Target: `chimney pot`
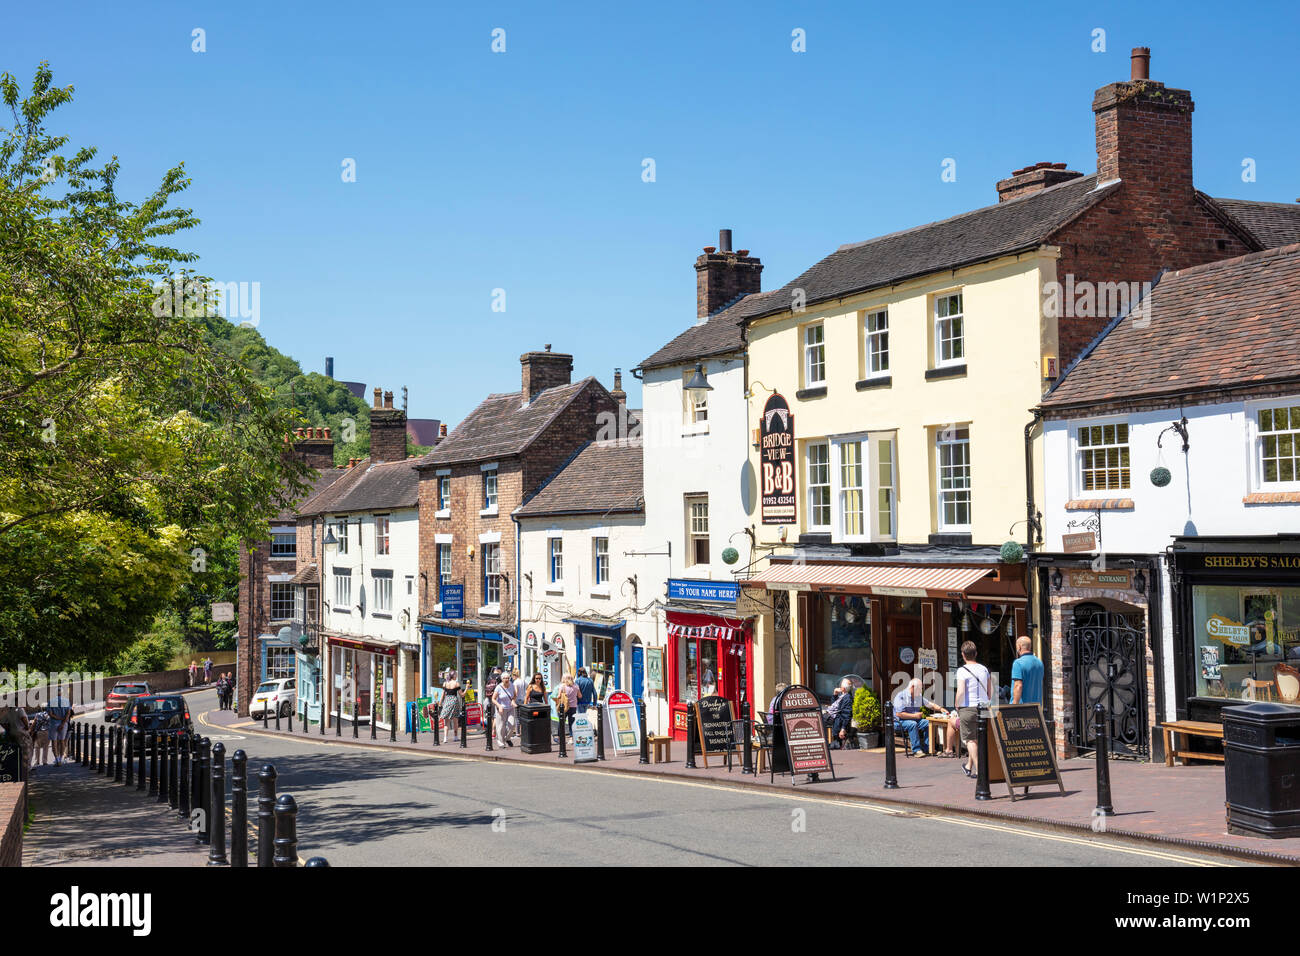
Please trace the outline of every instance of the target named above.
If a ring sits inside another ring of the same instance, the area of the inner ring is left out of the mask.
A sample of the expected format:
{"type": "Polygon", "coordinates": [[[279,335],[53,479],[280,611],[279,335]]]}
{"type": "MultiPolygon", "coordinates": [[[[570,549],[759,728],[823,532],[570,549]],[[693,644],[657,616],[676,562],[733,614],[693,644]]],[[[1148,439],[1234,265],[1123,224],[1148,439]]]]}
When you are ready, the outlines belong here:
{"type": "Polygon", "coordinates": [[[323,429],[324,439],[331,439],[331,430],[328,426],[323,429]]]}
{"type": "Polygon", "coordinates": [[[703,320],[743,296],[761,291],[761,274],[763,266],[757,259],[743,260],[749,258],[749,250],[743,250],[737,255],[732,248],[732,229],[721,229],[719,235],[718,256],[714,256],[715,246],[704,246],[705,255],[697,258],[695,264],[697,275],[697,318],[703,320]]]}
{"type": "Polygon", "coordinates": [[[386,391],[384,394],[384,407],[387,409],[393,409],[393,391],[386,391]]]}
{"type": "Polygon", "coordinates": [[[710,255],[717,251],[717,247],[710,245],[708,246],[702,247],[704,252],[710,255]]]}
{"type": "Polygon", "coordinates": [[[448,428],[446,424],[440,424],[440,428],[439,431],[440,437],[446,437],[448,433],[448,428]]]}
{"type": "Polygon", "coordinates": [[[379,387],[375,387],[373,391],[373,407],[377,409],[382,407],[382,389],[379,387]]]}
{"type": "Polygon", "coordinates": [[[1149,80],[1149,67],[1151,51],[1149,47],[1138,47],[1131,50],[1131,80],[1149,80]]]}
{"type": "Polygon", "coordinates": [[[732,252],[732,229],[720,229],[719,238],[719,250],[724,253],[732,252]]]}

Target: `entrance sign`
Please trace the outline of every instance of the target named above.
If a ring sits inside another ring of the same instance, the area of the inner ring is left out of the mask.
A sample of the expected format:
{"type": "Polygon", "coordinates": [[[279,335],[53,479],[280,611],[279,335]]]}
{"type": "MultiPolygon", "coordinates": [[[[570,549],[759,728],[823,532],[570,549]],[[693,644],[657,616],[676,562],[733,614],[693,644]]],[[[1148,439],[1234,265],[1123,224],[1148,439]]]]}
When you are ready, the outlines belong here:
{"type": "Polygon", "coordinates": [[[576,715],[573,726],[574,763],[594,762],[597,760],[597,751],[594,727],[590,718],[586,713],[576,715]]]}
{"type": "Polygon", "coordinates": [[[698,754],[702,759],[704,767],[708,768],[708,756],[728,755],[734,752],[735,743],[733,736],[732,722],[734,718],[730,699],[718,696],[708,696],[691,705],[696,710],[696,724],[698,739],[698,754]]]}
{"type": "Polygon", "coordinates": [[[446,584],[441,587],[442,618],[451,620],[464,618],[464,584],[446,584]]]}
{"type": "Polygon", "coordinates": [[[989,782],[1006,781],[1013,802],[1017,797],[1014,788],[1056,784],[1063,795],[1064,790],[1040,703],[1006,704],[992,709],[992,729],[996,748],[990,748],[989,782]]]}
{"type": "Polygon", "coordinates": [[[760,430],[761,523],[765,525],[795,524],[797,518],[793,416],[785,399],[778,393],[773,393],[765,405],[760,430]]]}
{"type": "Polygon", "coordinates": [[[632,697],[624,691],[614,691],[609,694],[605,701],[605,711],[603,723],[609,728],[610,742],[617,756],[640,752],[639,716],[638,710],[632,697]]]}
{"type": "Polygon", "coordinates": [[[1094,572],[1090,570],[1071,570],[1068,574],[1068,582],[1071,587],[1085,588],[1105,588],[1129,590],[1132,586],[1132,572],[1123,570],[1115,570],[1094,572]]]}
{"type": "Polygon", "coordinates": [[[800,774],[814,775],[827,770],[834,776],[819,700],[807,686],[795,684],[786,688],[777,700],[775,709],[777,720],[772,742],[774,759],[780,748],[782,760],[772,759],[772,778],[777,772],[790,773],[794,784],[794,776],[800,774]]]}

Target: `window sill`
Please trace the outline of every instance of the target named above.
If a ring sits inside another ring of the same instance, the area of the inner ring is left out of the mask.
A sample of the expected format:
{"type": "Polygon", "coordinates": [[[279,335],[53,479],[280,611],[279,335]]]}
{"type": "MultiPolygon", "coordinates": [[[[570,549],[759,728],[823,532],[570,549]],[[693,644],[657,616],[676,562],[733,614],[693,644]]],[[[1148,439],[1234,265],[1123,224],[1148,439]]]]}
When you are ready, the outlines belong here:
{"type": "Polygon", "coordinates": [[[371,617],[378,619],[391,620],[392,616],[391,612],[372,612],[371,617]]]}
{"type": "Polygon", "coordinates": [[[564,592],[563,586],[548,586],[545,590],[546,595],[551,595],[562,596],[564,592]]]}
{"type": "Polygon", "coordinates": [[[704,435],[709,433],[709,426],[706,422],[705,424],[691,424],[683,425],[681,434],[683,436],[704,435]]]}
{"type": "Polygon", "coordinates": [[[479,517],[495,517],[499,515],[499,510],[495,507],[491,508],[479,510],[479,517]]]}
{"type": "Polygon", "coordinates": [[[1132,498],[1112,498],[1110,499],[1074,499],[1066,502],[1064,506],[1065,510],[1092,511],[1131,510],[1135,507],[1132,498]]]}
{"type": "Polygon", "coordinates": [[[928,544],[933,545],[947,546],[952,545],[969,545],[973,543],[971,532],[953,531],[947,530],[928,535],[928,544]]]}
{"type": "Polygon", "coordinates": [[[340,608],[331,608],[332,612],[338,614],[345,614],[350,615],[352,612],[350,608],[346,609],[340,608]]]}
{"type": "Polygon", "coordinates": [[[821,385],[815,387],[797,390],[795,394],[797,399],[802,400],[806,400],[824,397],[828,394],[828,389],[826,385],[821,385]]]}
{"type": "Polygon", "coordinates": [[[590,592],[590,596],[601,598],[610,598],[610,590],[607,588],[593,588],[590,592]]]}
{"type": "Polygon", "coordinates": [[[858,381],[854,387],[859,391],[891,387],[892,383],[892,376],[887,375],[883,376],[878,376],[858,381]]]}
{"type": "Polygon", "coordinates": [[[435,512],[434,519],[449,520],[451,516],[450,509],[440,510],[435,512]]]}
{"type": "Polygon", "coordinates": [[[963,364],[946,366],[925,370],[925,380],[931,380],[965,376],[967,373],[967,366],[964,362],[963,364]]]}
{"type": "Polygon", "coordinates": [[[1281,491],[1279,492],[1260,492],[1248,494],[1242,498],[1243,504],[1249,505],[1272,504],[1300,503],[1300,491],[1281,491]]]}
{"type": "Polygon", "coordinates": [[[478,612],[480,616],[499,617],[501,613],[501,608],[499,604],[494,604],[480,607],[478,612]]]}

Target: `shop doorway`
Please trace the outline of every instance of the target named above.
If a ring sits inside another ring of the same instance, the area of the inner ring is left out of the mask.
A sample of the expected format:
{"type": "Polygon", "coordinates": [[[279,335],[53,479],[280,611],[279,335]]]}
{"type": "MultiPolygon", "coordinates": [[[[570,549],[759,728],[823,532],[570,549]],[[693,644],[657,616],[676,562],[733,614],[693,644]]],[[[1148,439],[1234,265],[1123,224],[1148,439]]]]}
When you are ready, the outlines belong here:
{"type": "Polygon", "coordinates": [[[889,684],[888,690],[891,695],[899,689],[914,676],[918,676],[918,656],[921,643],[921,622],[919,617],[891,617],[888,622],[889,632],[887,637],[886,668],[885,677],[889,684]]]}
{"type": "Polygon", "coordinates": [[[1100,702],[1106,715],[1111,752],[1143,758],[1149,754],[1149,733],[1147,707],[1144,615],[1139,609],[1111,610],[1099,604],[1088,602],[1075,607],[1066,635],[1072,648],[1075,672],[1075,711],[1071,742],[1081,751],[1095,751],[1094,707],[1100,702]]]}
{"type": "Polygon", "coordinates": [[[637,701],[644,698],[644,649],[638,636],[632,635],[632,645],[631,663],[632,671],[632,695],[637,701]]]}

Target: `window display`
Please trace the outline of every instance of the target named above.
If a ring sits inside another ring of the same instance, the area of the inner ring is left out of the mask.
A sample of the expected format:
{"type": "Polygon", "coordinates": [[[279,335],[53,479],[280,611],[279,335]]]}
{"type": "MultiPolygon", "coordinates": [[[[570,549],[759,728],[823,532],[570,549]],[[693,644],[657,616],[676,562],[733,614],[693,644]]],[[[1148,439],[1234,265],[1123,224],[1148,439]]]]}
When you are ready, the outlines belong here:
{"type": "Polygon", "coordinates": [[[1193,624],[1197,649],[1196,664],[1197,695],[1235,699],[1293,701],[1287,696],[1293,685],[1288,681],[1278,685],[1279,666],[1284,672],[1300,666],[1300,588],[1271,587],[1195,586],[1193,590],[1193,624]]]}

